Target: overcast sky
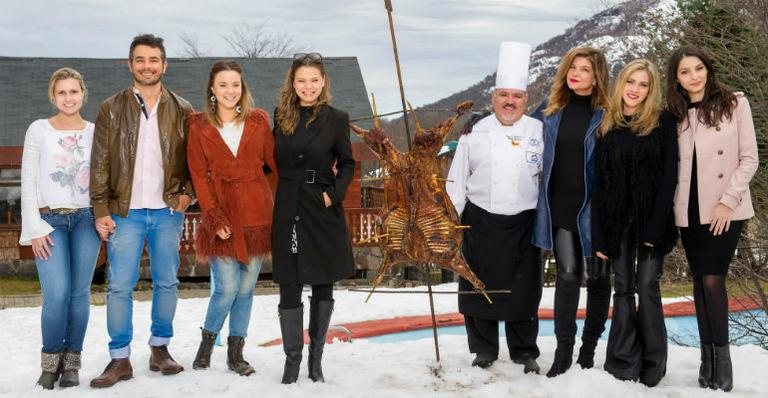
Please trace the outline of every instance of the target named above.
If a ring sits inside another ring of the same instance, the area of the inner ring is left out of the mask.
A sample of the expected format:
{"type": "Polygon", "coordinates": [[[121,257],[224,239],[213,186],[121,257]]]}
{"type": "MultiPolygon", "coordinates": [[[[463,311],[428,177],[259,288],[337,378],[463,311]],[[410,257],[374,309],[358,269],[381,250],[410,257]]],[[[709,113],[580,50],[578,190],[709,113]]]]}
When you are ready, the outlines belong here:
{"type": "MultiPolygon", "coordinates": [[[[267,23],[271,29],[292,35],[298,45],[326,56],[357,56],[368,91],[375,93],[380,113],[400,109],[400,103],[387,17],[383,0],[174,0],[152,1],[104,0],[4,0],[0,17],[0,56],[23,56],[113,58],[125,57],[131,38],[141,32],[155,33],[165,38],[169,56],[179,56],[182,46],[179,33],[187,32],[197,36],[201,48],[211,56],[232,56],[233,52],[222,38],[237,25],[267,23]]],[[[393,0],[395,26],[406,95],[415,106],[432,102],[476,83],[495,70],[499,42],[507,40],[525,41],[535,46],[562,32],[577,21],[599,11],[606,0],[393,0]]]]}

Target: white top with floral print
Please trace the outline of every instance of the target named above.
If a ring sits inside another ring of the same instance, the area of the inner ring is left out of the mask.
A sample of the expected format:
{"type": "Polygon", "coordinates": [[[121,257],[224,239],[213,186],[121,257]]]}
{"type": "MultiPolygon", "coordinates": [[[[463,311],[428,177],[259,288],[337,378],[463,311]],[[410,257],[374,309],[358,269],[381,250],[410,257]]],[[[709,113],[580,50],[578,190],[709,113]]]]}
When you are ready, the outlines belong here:
{"type": "Polygon", "coordinates": [[[41,237],[50,233],[54,229],[40,217],[39,208],[46,207],[53,208],[77,208],[90,207],[89,187],[90,177],[90,160],[94,129],[94,124],[86,121],[86,127],[81,130],[56,130],[47,119],[38,119],[31,124],[26,133],[22,159],[21,180],[21,201],[22,229],[19,243],[23,245],[31,245],[31,239],[41,237]]]}

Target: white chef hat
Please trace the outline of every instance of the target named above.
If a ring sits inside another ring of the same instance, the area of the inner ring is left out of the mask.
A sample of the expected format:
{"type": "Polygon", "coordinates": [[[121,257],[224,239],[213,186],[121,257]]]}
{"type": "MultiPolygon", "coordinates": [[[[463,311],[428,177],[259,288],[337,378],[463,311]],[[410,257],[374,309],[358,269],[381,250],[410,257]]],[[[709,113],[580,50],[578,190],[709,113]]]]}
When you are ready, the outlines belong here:
{"type": "Polygon", "coordinates": [[[529,44],[520,42],[503,42],[500,44],[499,57],[496,79],[496,88],[516,89],[526,91],[528,83],[528,73],[531,51],[531,47],[529,44]]]}

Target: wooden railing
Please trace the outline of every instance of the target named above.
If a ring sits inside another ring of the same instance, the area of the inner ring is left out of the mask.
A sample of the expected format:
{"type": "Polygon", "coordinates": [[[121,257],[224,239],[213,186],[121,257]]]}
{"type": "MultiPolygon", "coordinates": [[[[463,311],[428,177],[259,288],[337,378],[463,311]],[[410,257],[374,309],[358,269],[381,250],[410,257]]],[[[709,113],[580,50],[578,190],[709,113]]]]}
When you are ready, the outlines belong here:
{"type": "MultiPolygon", "coordinates": [[[[376,235],[377,226],[381,221],[379,216],[380,208],[347,208],[345,211],[346,220],[350,234],[352,245],[362,247],[375,246],[379,245],[379,239],[369,239],[376,235]]],[[[195,212],[190,212],[186,214],[183,226],[181,242],[181,253],[190,253],[194,251],[194,238],[200,223],[201,213],[195,212]]]]}
{"type": "Polygon", "coordinates": [[[378,232],[378,227],[381,222],[380,214],[381,208],[347,208],[345,211],[346,219],[353,247],[354,246],[364,247],[371,246],[379,246],[379,239],[373,238],[378,232]]]}
{"type": "MultiPolygon", "coordinates": [[[[353,246],[367,247],[379,245],[378,239],[369,239],[377,234],[377,226],[381,221],[379,216],[380,208],[349,208],[345,210],[346,219],[350,233],[353,246]]],[[[21,228],[21,224],[0,224],[0,262],[18,260],[33,260],[33,254],[29,246],[21,246],[17,244],[21,228]]],[[[197,212],[187,212],[184,220],[180,248],[180,254],[194,254],[194,237],[200,225],[201,213],[197,212]]],[[[103,263],[105,255],[103,247],[99,262],[103,263]]]]}

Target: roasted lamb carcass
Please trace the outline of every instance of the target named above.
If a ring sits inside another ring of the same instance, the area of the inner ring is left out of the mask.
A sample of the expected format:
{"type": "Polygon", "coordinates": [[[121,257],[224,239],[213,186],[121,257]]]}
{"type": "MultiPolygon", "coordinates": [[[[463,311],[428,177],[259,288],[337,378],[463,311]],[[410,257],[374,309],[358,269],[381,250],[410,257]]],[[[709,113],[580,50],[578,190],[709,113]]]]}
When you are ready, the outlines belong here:
{"type": "Polygon", "coordinates": [[[440,160],[436,156],[451,128],[463,113],[471,108],[472,102],[468,101],[457,106],[457,114],[429,129],[423,129],[416,120],[416,131],[410,152],[403,153],[396,148],[381,129],[366,130],[351,124],[352,129],[379,156],[388,175],[384,180],[385,202],[380,215],[382,222],[378,235],[383,253],[383,261],[373,282],[373,290],[382,282],[387,271],[393,266],[408,263],[420,265],[433,264],[457,273],[485,295],[485,285],[468,266],[461,252],[462,233],[458,215],[445,190],[445,180],[441,178],[440,160]]]}

